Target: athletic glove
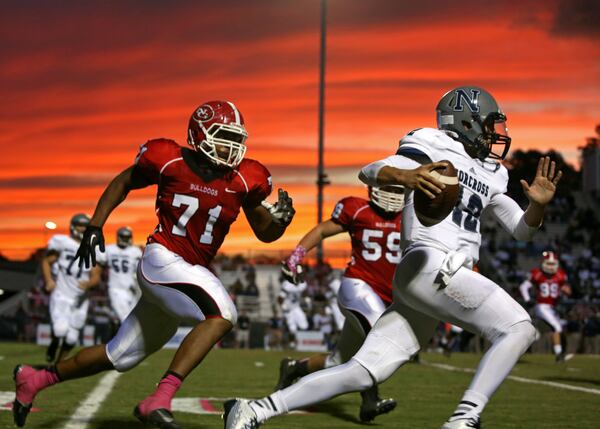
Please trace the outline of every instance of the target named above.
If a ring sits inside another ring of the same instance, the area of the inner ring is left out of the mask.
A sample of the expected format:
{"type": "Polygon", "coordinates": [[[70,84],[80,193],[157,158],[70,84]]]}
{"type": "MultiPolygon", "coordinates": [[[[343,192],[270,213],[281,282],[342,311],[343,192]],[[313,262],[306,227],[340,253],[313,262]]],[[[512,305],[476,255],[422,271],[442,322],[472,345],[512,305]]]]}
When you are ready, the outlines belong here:
{"type": "Polygon", "coordinates": [[[295,266],[292,271],[288,266],[287,261],[281,261],[281,269],[284,279],[296,285],[297,285],[303,281],[303,267],[299,264],[295,266]]]}
{"type": "Polygon", "coordinates": [[[100,252],[105,252],[105,243],[103,235],[102,228],[92,225],[88,225],[84,233],[79,247],[72,263],[79,259],[79,264],[80,269],[84,264],[86,269],[90,267],[90,261],[92,266],[96,266],[96,246],[99,246],[100,252]]]}
{"type": "Polygon", "coordinates": [[[292,198],[290,198],[287,192],[280,188],[278,189],[278,200],[275,204],[271,204],[265,200],[261,202],[262,206],[269,211],[274,222],[280,226],[287,227],[291,222],[295,213],[295,209],[293,207],[293,203],[292,198]]]}

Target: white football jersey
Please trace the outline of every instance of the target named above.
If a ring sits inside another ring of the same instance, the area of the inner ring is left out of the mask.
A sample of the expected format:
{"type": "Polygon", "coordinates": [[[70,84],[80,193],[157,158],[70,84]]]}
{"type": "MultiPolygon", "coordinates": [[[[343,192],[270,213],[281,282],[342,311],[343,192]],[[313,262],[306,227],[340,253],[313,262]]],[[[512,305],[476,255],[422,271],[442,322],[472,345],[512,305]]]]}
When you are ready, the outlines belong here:
{"type": "MultiPolygon", "coordinates": [[[[54,265],[57,269],[56,278],[56,291],[68,296],[80,296],[84,291],[78,287],[81,282],[89,280],[91,267],[86,269],[84,264],[80,269],[78,261],[72,263],[79,247],[80,243],[68,235],[56,234],[49,240],[47,250],[58,252],[58,259],[54,265]]],[[[97,250],[96,253],[98,262],[102,263],[105,259],[105,255],[97,250]]]]}
{"type": "Polygon", "coordinates": [[[138,247],[133,245],[122,248],[116,244],[112,244],[106,247],[106,265],[109,269],[108,286],[109,290],[114,289],[125,290],[129,292],[138,288],[136,274],[137,267],[142,255],[142,250],[138,247]]]}
{"type": "Polygon", "coordinates": [[[307,289],[307,283],[303,282],[297,285],[291,282],[284,280],[281,285],[281,291],[279,296],[283,298],[283,302],[282,306],[284,311],[288,311],[301,306],[300,304],[302,297],[303,292],[307,289]]]}
{"type": "MultiPolygon", "coordinates": [[[[403,213],[402,232],[403,248],[418,246],[428,246],[451,252],[461,252],[466,256],[468,266],[476,263],[479,257],[479,248],[481,243],[480,226],[480,216],[493,199],[507,192],[508,172],[502,164],[491,160],[483,162],[468,155],[465,151],[463,145],[442,131],[430,128],[423,128],[412,131],[401,140],[397,154],[387,159],[389,165],[404,168],[405,162],[399,159],[420,152],[428,156],[432,162],[447,160],[451,162],[458,171],[460,188],[459,200],[453,211],[441,222],[428,228],[419,222],[414,212],[413,191],[407,192],[406,203],[403,213]]],[[[517,207],[518,212],[514,215],[522,216],[522,211],[517,207]]]]}

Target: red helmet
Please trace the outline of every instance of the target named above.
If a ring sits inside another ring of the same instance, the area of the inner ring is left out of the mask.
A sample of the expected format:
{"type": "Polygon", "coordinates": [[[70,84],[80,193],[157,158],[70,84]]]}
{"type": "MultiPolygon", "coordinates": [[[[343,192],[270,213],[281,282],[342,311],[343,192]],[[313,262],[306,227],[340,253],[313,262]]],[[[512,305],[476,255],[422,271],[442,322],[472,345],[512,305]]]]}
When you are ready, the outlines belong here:
{"type": "Polygon", "coordinates": [[[559,266],[559,262],[556,254],[552,251],[544,251],[543,254],[543,259],[541,265],[542,271],[548,274],[555,274],[558,270],[559,266]]]}
{"type": "Polygon", "coordinates": [[[224,101],[209,101],[198,107],[191,116],[188,128],[188,143],[197,151],[201,151],[211,161],[216,165],[234,168],[241,162],[245,154],[246,148],[245,142],[248,136],[241,113],[232,102],[224,101]]]}

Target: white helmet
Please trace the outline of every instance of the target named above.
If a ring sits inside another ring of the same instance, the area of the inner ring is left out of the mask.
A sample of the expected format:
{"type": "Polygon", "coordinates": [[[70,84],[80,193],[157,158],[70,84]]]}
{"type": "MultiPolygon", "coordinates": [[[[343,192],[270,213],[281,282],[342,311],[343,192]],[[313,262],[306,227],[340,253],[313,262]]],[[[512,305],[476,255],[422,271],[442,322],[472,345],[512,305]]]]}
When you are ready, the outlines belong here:
{"type": "Polygon", "coordinates": [[[371,201],[377,206],[387,212],[391,212],[395,213],[399,212],[403,209],[405,202],[405,188],[400,185],[388,185],[381,187],[369,187],[369,196],[371,201]]]}

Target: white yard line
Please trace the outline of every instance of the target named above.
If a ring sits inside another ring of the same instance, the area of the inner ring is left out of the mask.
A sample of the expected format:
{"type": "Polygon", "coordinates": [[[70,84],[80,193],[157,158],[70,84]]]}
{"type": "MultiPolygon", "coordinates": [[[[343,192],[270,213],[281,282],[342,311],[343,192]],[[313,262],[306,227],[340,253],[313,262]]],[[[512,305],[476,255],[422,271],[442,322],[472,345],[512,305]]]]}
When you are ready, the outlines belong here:
{"type": "Polygon", "coordinates": [[[102,378],[99,383],[85,399],[80,404],[64,427],[64,429],[85,429],[91,420],[113,388],[116,381],[121,374],[116,371],[111,371],[102,378]]]}
{"type": "MultiPolygon", "coordinates": [[[[575,391],[593,394],[600,395],[600,390],[597,389],[575,386],[568,384],[532,379],[515,376],[508,376],[507,378],[513,381],[530,384],[535,384],[554,387],[562,389],[575,391]]],[[[423,362],[423,364],[429,366],[444,370],[457,372],[474,373],[475,369],[457,367],[445,364],[423,362]]]]}

